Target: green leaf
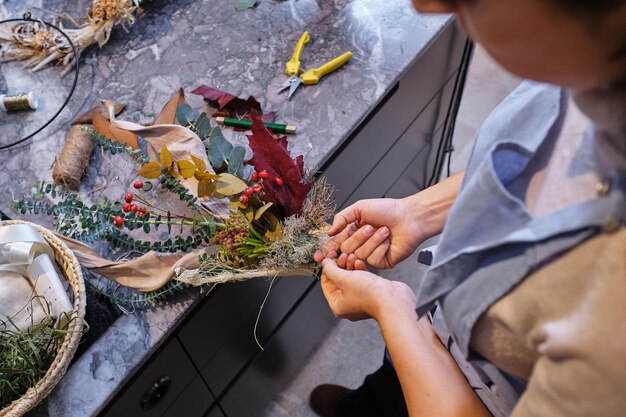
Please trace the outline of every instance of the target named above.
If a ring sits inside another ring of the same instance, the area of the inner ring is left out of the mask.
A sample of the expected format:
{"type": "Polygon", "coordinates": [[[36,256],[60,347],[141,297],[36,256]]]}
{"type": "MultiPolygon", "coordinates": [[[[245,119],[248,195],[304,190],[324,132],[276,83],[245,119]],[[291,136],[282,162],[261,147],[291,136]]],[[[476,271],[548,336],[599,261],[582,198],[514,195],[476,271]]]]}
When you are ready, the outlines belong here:
{"type": "Polygon", "coordinates": [[[205,113],[201,113],[195,123],[195,128],[196,132],[200,138],[202,140],[206,139],[211,131],[211,127],[210,122],[205,113]]]}
{"type": "Polygon", "coordinates": [[[196,118],[193,110],[189,104],[183,103],[178,106],[176,110],[176,118],[181,126],[188,126],[191,120],[193,120],[196,118]]]}
{"type": "Polygon", "coordinates": [[[238,177],[243,177],[244,160],[245,154],[245,149],[241,146],[237,146],[232,149],[228,159],[229,164],[228,165],[228,172],[238,177]]]}
{"type": "Polygon", "coordinates": [[[146,234],[150,233],[150,224],[146,222],[146,223],[143,224],[143,230],[146,234]]]}
{"type": "Polygon", "coordinates": [[[233,149],[233,145],[229,141],[225,139],[220,129],[216,127],[212,132],[209,144],[209,150],[208,154],[210,163],[216,170],[222,168],[224,164],[228,159],[233,149]]]}
{"type": "Polygon", "coordinates": [[[237,0],[236,5],[236,10],[238,11],[242,11],[251,8],[255,6],[257,0],[237,0]]]}

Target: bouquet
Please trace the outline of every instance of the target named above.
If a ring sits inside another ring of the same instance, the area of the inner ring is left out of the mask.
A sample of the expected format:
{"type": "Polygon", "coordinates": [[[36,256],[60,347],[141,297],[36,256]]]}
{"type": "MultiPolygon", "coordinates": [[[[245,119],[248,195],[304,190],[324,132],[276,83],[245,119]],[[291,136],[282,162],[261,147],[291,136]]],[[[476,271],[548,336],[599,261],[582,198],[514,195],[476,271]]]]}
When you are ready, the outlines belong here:
{"type": "Polygon", "coordinates": [[[262,122],[273,115],[260,115],[258,103],[252,98],[242,100],[203,86],[206,100],[212,103],[215,93],[220,97],[218,107],[234,115],[244,114],[252,119],[251,134],[247,136],[249,148],[229,142],[218,127],[212,126],[206,113],[197,114],[185,101],[182,90],[170,100],[152,125],[144,126],[116,119],[114,106],[107,101],[108,118],[94,110],[94,128],[90,137],[103,152],[133,161],[137,176],[117,202],[101,197],[93,204],[83,201],[79,195],[51,184],[38,184],[32,198],[14,201],[14,208],[21,213],[45,213],[53,217],[55,227],[70,246],[83,266],[119,284],[149,294],[141,300],[151,304],[173,288],[188,286],[204,286],[259,277],[272,277],[290,275],[315,275],[318,267],[311,257],[326,235],[327,222],[335,212],[334,191],[324,178],[315,179],[304,170],[303,156],[291,157],[286,136],[274,136],[262,122]],[[87,245],[97,242],[108,242],[110,247],[128,251],[132,256],[121,262],[106,260],[87,245]],[[153,236],[160,230],[167,230],[168,238],[153,236]],[[143,137],[136,146],[126,144],[143,137]]]}

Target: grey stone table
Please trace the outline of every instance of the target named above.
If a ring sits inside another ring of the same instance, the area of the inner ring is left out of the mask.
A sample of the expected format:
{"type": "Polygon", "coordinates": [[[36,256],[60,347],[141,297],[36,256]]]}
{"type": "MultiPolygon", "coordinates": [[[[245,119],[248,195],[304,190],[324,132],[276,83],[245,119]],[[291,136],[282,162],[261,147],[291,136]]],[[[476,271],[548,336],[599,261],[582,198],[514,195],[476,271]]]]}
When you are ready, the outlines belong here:
{"type": "MultiPolygon", "coordinates": [[[[241,97],[256,96],[265,111],[277,111],[277,121],[297,125],[298,133],[290,142],[291,153],[305,155],[306,169],[317,170],[327,161],[398,81],[438,34],[450,23],[450,16],[421,16],[414,12],[409,0],[386,2],[375,0],[259,0],[256,8],[240,12],[235,11],[235,0],[154,0],[146,3],[140,18],[127,30],[116,28],[109,43],[101,49],[92,48],[82,58],[78,87],[67,108],[44,132],[17,148],[0,152],[0,210],[15,218],[27,218],[49,226],[51,219],[20,216],[11,210],[10,201],[28,193],[35,181],[50,181],[52,165],[63,144],[70,120],[102,99],[124,101],[127,106],[122,119],[148,123],[180,86],[188,93],[200,84],[213,86],[241,97]],[[326,77],[317,86],[302,86],[291,101],[275,91],[285,81],[284,64],[291,56],[295,44],[305,29],[312,36],[302,55],[303,69],[316,67],[346,51],[354,52],[352,60],[342,69],[326,77]]],[[[122,316],[70,368],[55,390],[32,414],[38,416],[85,416],[97,414],[120,387],[166,338],[202,296],[194,293],[166,305],[122,316]]],[[[13,63],[0,66],[0,85],[10,93],[26,89],[38,92],[43,100],[42,110],[35,114],[24,114],[20,117],[0,115],[2,130],[0,145],[27,131],[61,103],[69,90],[72,74],[60,80],[58,69],[52,67],[34,75],[13,63]]],[[[86,197],[103,192],[111,198],[120,198],[132,180],[130,166],[120,165],[96,151],[80,190],[86,197]]],[[[82,14],[90,2],[86,0],[0,0],[0,17],[19,17],[29,6],[34,16],[42,15],[35,7],[58,13],[82,14]]],[[[243,134],[227,131],[231,139],[245,143],[243,134]]],[[[200,98],[189,97],[192,105],[202,107],[200,98]]]]}

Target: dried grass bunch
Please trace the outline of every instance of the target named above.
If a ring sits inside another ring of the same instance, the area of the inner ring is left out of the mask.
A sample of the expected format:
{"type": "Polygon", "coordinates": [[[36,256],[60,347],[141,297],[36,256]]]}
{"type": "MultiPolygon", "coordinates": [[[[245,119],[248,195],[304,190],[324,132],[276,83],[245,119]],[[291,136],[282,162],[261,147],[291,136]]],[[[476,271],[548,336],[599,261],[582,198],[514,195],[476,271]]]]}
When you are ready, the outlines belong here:
{"type": "MultiPolygon", "coordinates": [[[[0,62],[17,61],[24,61],[26,67],[36,71],[53,62],[57,62],[65,67],[64,73],[69,72],[74,64],[74,58],[71,47],[67,39],[59,32],[46,26],[41,22],[27,22],[11,26],[3,24],[0,28],[0,62]]],[[[135,21],[141,0],[94,0],[91,8],[81,25],[71,16],[60,16],[74,24],[76,28],[64,28],[60,22],[59,25],[69,37],[76,48],[79,55],[87,48],[96,43],[101,47],[108,42],[112,31],[115,26],[120,25],[125,29],[135,21]]]]}

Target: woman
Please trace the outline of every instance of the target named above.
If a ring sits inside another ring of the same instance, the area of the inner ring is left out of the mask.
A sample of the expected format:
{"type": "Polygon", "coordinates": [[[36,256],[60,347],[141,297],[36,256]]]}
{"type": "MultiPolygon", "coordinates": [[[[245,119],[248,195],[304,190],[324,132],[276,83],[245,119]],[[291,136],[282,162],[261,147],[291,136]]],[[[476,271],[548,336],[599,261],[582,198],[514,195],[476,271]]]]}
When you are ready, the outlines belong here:
{"type": "Polygon", "coordinates": [[[312,407],[322,416],[551,416],[624,416],[626,408],[626,256],[626,38],[626,0],[412,0],[419,12],[455,13],[463,29],[509,71],[521,77],[540,82],[525,82],[493,112],[480,131],[467,170],[409,198],[363,200],[338,213],[328,234],[334,237],[315,257],[323,263],[322,288],[334,315],[352,320],[374,318],[379,324],[390,359],[356,391],[329,385],[316,388],[311,397],[312,407]],[[408,257],[426,238],[442,233],[434,260],[416,297],[406,284],[390,281],[367,272],[367,265],[389,269],[408,257]],[[588,124],[576,123],[578,111],[587,116],[588,124]]]}

